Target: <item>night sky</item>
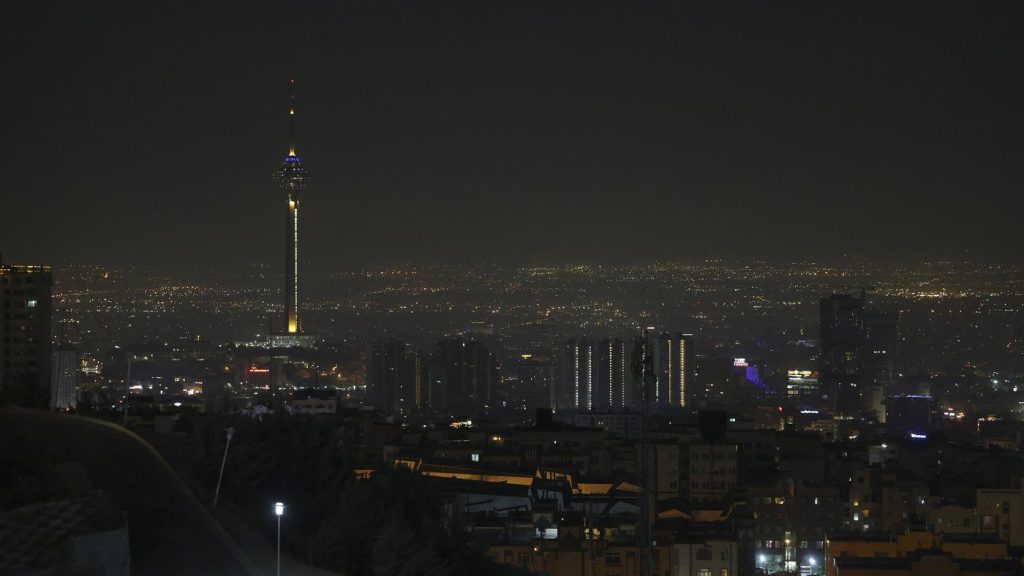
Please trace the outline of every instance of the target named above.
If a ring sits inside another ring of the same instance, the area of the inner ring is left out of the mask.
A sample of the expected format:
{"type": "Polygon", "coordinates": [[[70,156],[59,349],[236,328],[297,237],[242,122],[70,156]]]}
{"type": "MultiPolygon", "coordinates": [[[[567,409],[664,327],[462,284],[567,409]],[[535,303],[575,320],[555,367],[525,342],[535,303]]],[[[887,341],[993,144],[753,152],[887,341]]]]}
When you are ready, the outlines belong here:
{"type": "Polygon", "coordinates": [[[5,112],[0,147],[0,249],[6,262],[232,265],[259,262],[284,266],[285,201],[271,177],[287,151],[287,78],[298,78],[298,152],[312,176],[299,221],[306,264],[341,269],[380,262],[491,261],[501,263],[619,262],[630,259],[833,258],[849,255],[908,262],[929,258],[1017,261],[1024,244],[1018,224],[1024,204],[1024,2],[556,2],[162,2],[5,1],[0,9],[0,104],[5,112]]]}

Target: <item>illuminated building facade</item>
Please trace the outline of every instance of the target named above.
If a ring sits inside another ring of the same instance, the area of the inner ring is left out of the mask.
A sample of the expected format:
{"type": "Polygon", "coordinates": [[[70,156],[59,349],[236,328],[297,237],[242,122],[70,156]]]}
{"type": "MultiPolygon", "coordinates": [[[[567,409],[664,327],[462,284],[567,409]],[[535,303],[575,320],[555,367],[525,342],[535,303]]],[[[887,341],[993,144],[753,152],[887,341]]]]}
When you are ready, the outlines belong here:
{"type": "Polygon", "coordinates": [[[825,551],[825,576],[921,574],[941,575],[994,574],[1013,574],[1019,572],[1019,560],[1013,561],[1014,555],[1004,543],[987,534],[938,534],[930,532],[910,530],[898,533],[830,532],[827,536],[825,551]]]}
{"type": "Polygon", "coordinates": [[[593,407],[598,410],[611,409],[621,409],[627,407],[630,399],[628,395],[627,376],[629,369],[625,342],[621,339],[603,339],[597,344],[596,357],[596,383],[593,401],[593,407]]]}
{"type": "MultiPolygon", "coordinates": [[[[627,343],[622,338],[595,340],[578,337],[563,341],[559,349],[559,394],[559,408],[573,408],[580,411],[602,411],[641,407],[641,397],[632,370],[632,345],[627,353],[627,343]]],[[[671,334],[665,333],[650,339],[655,374],[657,378],[656,392],[652,400],[654,407],[688,407],[694,404],[696,365],[692,336],[687,334],[671,334]]]]}
{"type": "Polygon", "coordinates": [[[558,360],[559,378],[558,404],[553,407],[557,409],[572,408],[583,411],[594,409],[594,393],[597,376],[596,369],[599,362],[596,349],[600,346],[586,338],[579,337],[563,341],[560,347],[558,360]]]}
{"type": "Polygon", "coordinates": [[[51,375],[51,301],[52,273],[48,266],[0,265],[0,393],[4,393],[6,387],[15,386],[34,391],[33,398],[42,398],[40,404],[45,404],[48,399],[47,391],[51,375]]]}
{"type": "Polygon", "coordinates": [[[295,142],[295,107],[294,78],[289,83],[292,88],[289,111],[291,139],[289,151],[275,177],[278,187],[286,193],[287,209],[286,248],[285,325],[287,334],[297,334],[302,330],[299,313],[299,217],[300,195],[308,183],[308,174],[296,153],[295,142]]]}
{"type": "Polygon", "coordinates": [[[657,379],[653,401],[654,406],[679,408],[691,407],[696,390],[695,384],[696,366],[692,335],[677,333],[673,334],[664,333],[651,339],[652,343],[653,368],[657,379]]]}

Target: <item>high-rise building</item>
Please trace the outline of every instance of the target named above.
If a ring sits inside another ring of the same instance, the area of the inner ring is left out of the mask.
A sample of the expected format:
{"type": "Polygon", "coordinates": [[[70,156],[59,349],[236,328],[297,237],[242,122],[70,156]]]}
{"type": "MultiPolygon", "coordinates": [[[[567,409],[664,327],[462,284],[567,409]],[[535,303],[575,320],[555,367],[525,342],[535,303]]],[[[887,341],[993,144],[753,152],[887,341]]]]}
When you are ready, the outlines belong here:
{"type": "Polygon", "coordinates": [[[893,313],[889,313],[873,309],[867,309],[864,314],[865,346],[863,358],[864,383],[868,386],[882,387],[883,393],[890,393],[896,382],[899,338],[899,316],[893,313]]]}
{"type": "Polygon", "coordinates": [[[888,398],[885,405],[887,413],[886,420],[888,430],[895,434],[915,434],[923,439],[932,430],[932,418],[933,402],[931,397],[926,395],[909,395],[896,395],[888,398]]]}
{"type": "Polygon", "coordinates": [[[420,404],[416,401],[424,395],[417,383],[420,379],[419,355],[409,353],[407,344],[403,341],[390,338],[376,343],[372,346],[367,382],[370,395],[375,405],[382,410],[407,413],[420,404]]]}
{"type": "MultiPolygon", "coordinates": [[[[563,341],[559,349],[558,366],[558,408],[574,408],[581,411],[597,410],[601,411],[640,407],[641,399],[632,370],[633,347],[620,338],[596,340],[579,337],[563,341]]],[[[653,407],[692,407],[695,396],[696,365],[692,335],[665,333],[649,339],[656,384],[651,401],[653,407]]]]}
{"type": "Polygon", "coordinates": [[[51,348],[51,303],[52,273],[48,266],[0,265],[0,395],[17,402],[43,407],[48,403],[49,395],[51,348]]]}
{"type": "Polygon", "coordinates": [[[411,381],[407,385],[411,387],[411,399],[415,408],[421,410],[428,409],[433,407],[433,391],[429,384],[429,372],[426,365],[424,354],[419,351],[413,351],[406,354],[406,378],[411,381]]]}
{"type": "Polygon", "coordinates": [[[541,408],[550,409],[557,404],[554,394],[556,389],[556,364],[550,357],[537,354],[521,354],[516,361],[515,381],[515,389],[513,393],[513,405],[524,410],[532,413],[541,408]]]}
{"type": "Polygon", "coordinates": [[[453,413],[470,415],[489,408],[493,401],[499,376],[498,360],[495,355],[475,338],[455,337],[442,340],[436,343],[430,360],[429,381],[432,386],[433,408],[453,413]]]}
{"type": "Polygon", "coordinates": [[[54,350],[51,362],[52,373],[51,384],[50,408],[55,411],[72,410],[76,409],[79,381],[79,355],[76,347],[69,345],[62,345],[54,350]]]}
{"type": "Polygon", "coordinates": [[[863,356],[865,341],[863,300],[850,295],[838,294],[820,300],[820,323],[819,384],[823,398],[828,399],[839,415],[851,415],[859,411],[863,404],[863,356]]]}
{"type": "Polygon", "coordinates": [[[559,348],[558,363],[558,379],[557,406],[552,407],[556,409],[573,408],[579,410],[591,410],[594,406],[594,400],[593,395],[596,376],[596,365],[595,344],[586,338],[578,337],[563,341],[559,348]]]}
{"type": "Polygon", "coordinates": [[[656,378],[652,400],[652,405],[658,407],[684,408],[693,406],[696,393],[695,379],[696,365],[692,335],[677,333],[673,334],[663,333],[650,339],[654,374],[656,378]]]}
{"type": "Polygon", "coordinates": [[[627,375],[630,370],[629,362],[625,343],[621,338],[606,339],[596,343],[596,361],[592,402],[593,408],[598,410],[621,409],[628,407],[631,398],[629,392],[628,379],[627,375]]]}
{"type": "Polygon", "coordinates": [[[274,175],[280,189],[286,193],[287,209],[286,246],[285,326],[287,334],[298,334],[302,327],[299,314],[299,216],[300,194],[306,187],[309,176],[296,152],[295,143],[295,80],[289,80],[291,91],[289,113],[291,137],[289,151],[280,168],[274,175]]]}

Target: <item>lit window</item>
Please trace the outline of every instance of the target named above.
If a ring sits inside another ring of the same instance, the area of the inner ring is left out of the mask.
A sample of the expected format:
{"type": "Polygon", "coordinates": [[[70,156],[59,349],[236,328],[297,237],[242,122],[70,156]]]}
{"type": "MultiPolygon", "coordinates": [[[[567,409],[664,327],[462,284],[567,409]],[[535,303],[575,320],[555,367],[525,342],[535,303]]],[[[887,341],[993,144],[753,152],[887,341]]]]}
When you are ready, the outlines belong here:
{"type": "Polygon", "coordinates": [[[28,300],[26,304],[27,308],[35,308],[37,305],[37,300],[28,300]]]}
{"type": "Polygon", "coordinates": [[[480,454],[478,453],[471,453],[470,457],[472,462],[479,462],[480,460],[480,454]]]}

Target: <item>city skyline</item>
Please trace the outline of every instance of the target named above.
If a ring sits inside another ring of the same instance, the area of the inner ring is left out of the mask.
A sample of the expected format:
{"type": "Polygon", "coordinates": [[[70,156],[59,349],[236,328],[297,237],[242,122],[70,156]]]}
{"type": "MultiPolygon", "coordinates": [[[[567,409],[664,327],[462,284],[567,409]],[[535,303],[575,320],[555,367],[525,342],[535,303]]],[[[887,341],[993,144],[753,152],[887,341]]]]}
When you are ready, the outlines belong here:
{"type": "Polygon", "coordinates": [[[283,136],[281,83],[292,76],[302,79],[307,160],[317,167],[316,202],[305,211],[306,257],[313,266],[379,262],[616,263],[655,259],[698,261],[707,258],[833,258],[844,254],[883,261],[934,259],[1011,261],[1022,248],[1013,217],[1021,206],[1021,116],[1015,110],[1024,93],[1012,59],[1022,41],[1012,26],[1023,8],[1011,3],[817,7],[746,4],[730,12],[706,6],[636,8],[625,13],[608,3],[571,3],[534,11],[535,6],[295,5],[284,24],[271,4],[254,3],[243,13],[213,5],[198,20],[184,7],[121,9],[113,3],[70,5],[5,7],[4,51],[14,89],[0,96],[5,109],[16,110],[0,143],[11,168],[0,173],[3,206],[22,217],[0,230],[6,261],[146,264],[156,261],[210,268],[234,262],[281,262],[273,186],[266,183],[283,136]],[[49,234],[33,235],[37,222],[49,222],[49,234]]]}
{"type": "Polygon", "coordinates": [[[554,2],[264,2],[194,4],[53,0],[0,7],[0,65],[5,65],[0,181],[0,574],[499,576],[1016,576],[1024,572],[1024,245],[1016,223],[1024,206],[1024,75],[1019,74],[1024,2],[907,2],[629,3],[604,0],[554,2]]]}

